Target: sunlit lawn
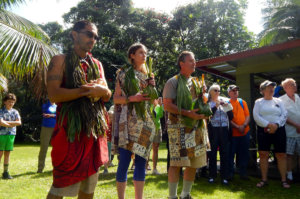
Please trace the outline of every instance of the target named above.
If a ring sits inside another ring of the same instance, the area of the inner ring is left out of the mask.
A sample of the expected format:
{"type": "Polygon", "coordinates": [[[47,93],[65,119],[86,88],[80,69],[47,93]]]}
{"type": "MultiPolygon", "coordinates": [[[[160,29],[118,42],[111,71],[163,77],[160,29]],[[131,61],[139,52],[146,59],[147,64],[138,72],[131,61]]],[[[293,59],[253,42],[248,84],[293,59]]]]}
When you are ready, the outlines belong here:
{"type": "MultiPolygon", "coordinates": [[[[21,145],[17,144],[11,155],[10,168],[10,172],[14,179],[12,180],[0,180],[0,199],[38,199],[45,198],[52,182],[51,164],[50,153],[51,149],[50,147],[46,161],[46,165],[45,172],[41,174],[37,174],[37,160],[39,149],[39,145],[21,145]]],[[[215,184],[208,184],[207,179],[203,178],[195,182],[192,192],[192,196],[196,199],[200,198],[217,199],[227,198],[230,199],[246,199],[251,198],[255,199],[266,198],[274,199],[278,198],[287,199],[300,199],[300,184],[294,184],[291,189],[287,190],[281,188],[279,181],[270,181],[269,186],[262,189],[255,188],[255,184],[258,182],[258,178],[251,178],[249,182],[242,181],[241,182],[237,176],[229,186],[222,186],[219,181],[215,184]]],[[[163,174],[159,176],[152,175],[148,172],[146,179],[144,198],[160,199],[161,198],[166,199],[168,195],[168,190],[166,166],[166,156],[167,152],[165,148],[165,143],[162,143],[160,149],[158,169],[163,174]]],[[[108,199],[112,199],[117,198],[115,182],[115,174],[117,167],[115,166],[109,168],[110,174],[106,175],[101,174],[95,192],[95,198],[108,199]]],[[[130,170],[128,177],[128,186],[126,191],[126,195],[128,199],[134,198],[134,190],[132,182],[132,171],[130,170]]],[[[183,184],[180,183],[178,192],[180,193],[183,184]]],[[[113,162],[117,166],[117,158],[116,157],[113,162]]],[[[101,168],[101,173],[103,172],[103,168],[101,168]]],[[[152,167],[152,162],[149,163],[152,167]]]]}

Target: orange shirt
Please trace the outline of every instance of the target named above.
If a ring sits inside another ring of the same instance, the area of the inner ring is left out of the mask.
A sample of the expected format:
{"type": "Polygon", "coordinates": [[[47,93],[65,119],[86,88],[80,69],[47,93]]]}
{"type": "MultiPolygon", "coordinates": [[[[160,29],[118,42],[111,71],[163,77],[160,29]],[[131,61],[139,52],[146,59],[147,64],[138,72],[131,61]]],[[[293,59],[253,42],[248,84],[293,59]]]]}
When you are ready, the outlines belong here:
{"type": "MultiPolygon", "coordinates": [[[[233,117],[232,121],[236,124],[239,125],[243,125],[246,119],[246,117],[250,115],[249,112],[247,104],[244,100],[242,100],[244,108],[244,110],[239,101],[240,100],[236,100],[234,101],[230,99],[230,103],[232,104],[233,108],[233,117]]],[[[240,136],[244,136],[250,129],[249,125],[247,125],[243,134],[240,132],[239,132],[237,128],[232,127],[232,136],[235,137],[240,136]]]]}

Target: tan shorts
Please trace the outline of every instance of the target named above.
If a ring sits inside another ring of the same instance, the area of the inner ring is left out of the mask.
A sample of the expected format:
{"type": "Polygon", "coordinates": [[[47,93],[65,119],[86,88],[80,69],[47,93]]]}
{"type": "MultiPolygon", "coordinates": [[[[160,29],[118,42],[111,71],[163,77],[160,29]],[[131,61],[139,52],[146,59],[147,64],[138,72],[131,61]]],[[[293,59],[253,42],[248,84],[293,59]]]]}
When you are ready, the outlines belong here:
{"type": "Polygon", "coordinates": [[[97,184],[98,178],[98,172],[90,176],[84,180],[75,184],[66,187],[60,188],[56,188],[52,185],[49,192],[50,193],[53,195],[57,196],[74,197],[78,195],[79,191],[79,190],[87,194],[89,194],[93,193],[97,184]]]}
{"type": "Polygon", "coordinates": [[[153,143],[161,143],[162,141],[162,130],[160,129],[158,130],[157,130],[153,140],[153,143]]]}

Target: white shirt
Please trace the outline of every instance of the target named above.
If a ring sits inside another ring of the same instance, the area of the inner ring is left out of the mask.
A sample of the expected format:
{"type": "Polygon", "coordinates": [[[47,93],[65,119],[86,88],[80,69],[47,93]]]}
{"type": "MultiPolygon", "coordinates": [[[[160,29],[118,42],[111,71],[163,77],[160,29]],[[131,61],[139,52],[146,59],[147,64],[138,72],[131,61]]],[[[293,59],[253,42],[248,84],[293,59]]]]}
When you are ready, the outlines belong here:
{"type": "Polygon", "coordinates": [[[279,124],[279,128],[285,125],[287,118],[287,112],[282,101],[278,98],[273,97],[273,99],[271,100],[266,100],[263,98],[257,99],[254,106],[253,112],[253,116],[255,121],[257,125],[263,128],[267,126],[270,123],[275,123],[279,124]]]}
{"type": "MultiPolygon", "coordinates": [[[[284,95],[280,97],[287,111],[287,115],[289,119],[296,123],[300,123],[300,99],[298,95],[296,94],[294,94],[295,98],[295,102],[287,96],[287,94],[284,95]]],[[[298,134],[296,128],[293,126],[288,124],[287,123],[285,127],[286,131],[286,136],[289,137],[300,137],[300,134],[298,134]]]]}

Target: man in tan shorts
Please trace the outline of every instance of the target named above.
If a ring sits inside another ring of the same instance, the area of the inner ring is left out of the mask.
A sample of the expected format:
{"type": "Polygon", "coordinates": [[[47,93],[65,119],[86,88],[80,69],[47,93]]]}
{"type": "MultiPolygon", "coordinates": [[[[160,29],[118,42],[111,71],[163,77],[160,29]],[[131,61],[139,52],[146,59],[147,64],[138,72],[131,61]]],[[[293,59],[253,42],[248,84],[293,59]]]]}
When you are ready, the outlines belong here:
{"type": "Polygon", "coordinates": [[[108,161],[108,156],[106,138],[103,134],[107,127],[104,115],[104,111],[103,102],[107,102],[110,98],[111,92],[107,86],[102,65],[99,61],[92,56],[91,51],[99,38],[96,25],[86,20],[75,22],[70,35],[74,44],[73,49],[62,55],[57,55],[53,57],[48,67],[47,80],[47,90],[50,101],[57,103],[57,120],[51,141],[52,149],[51,153],[53,169],[53,182],[47,197],[47,199],[62,199],[64,196],[73,197],[77,195],[79,199],[89,199],[93,198],[94,190],[96,186],[98,177],[98,170],[100,166],[108,161]]]}
{"type": "MultiPolygon", "coordinates": [[[[169,147],[170,153],[170,167],[168,173],[169,195],[169,199],[177,199],[177,190],[179,178],[179,172],[181,167],[185,167],[183,179],[183,188],[179,199],[192,199],[190,193],[195,177],[196,169],[206,165],[206,152],[208,141],[207,131],[205,122],[201,128],[197,127],[198,121],[193,128],[187,128],[183,121],[182,117],[190,118],[194,120],[208,119],[202,114],[197,114],[198,109],[194,110],[188,110],[177,104],[177,93],[181,93],[182,86],[179,86],[179,78],[184,79],[193,99],[197,98],[195,91],[191,75],[195,70],[195,61],[193,52],[184,51],[179,55],[177,63],[180,69],[180,73],[168,80],[164,88],[163,97],[164,110],[169,113],[167,124],[168,126],[169,147]]],[[[186,98],[190,96],[182,96],[186,98]]],[[[186,99],[181,100],[186,102],[186,99]]]]}

